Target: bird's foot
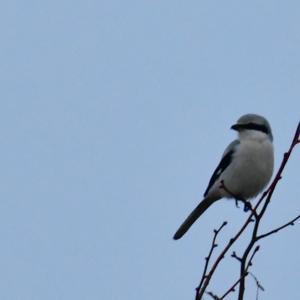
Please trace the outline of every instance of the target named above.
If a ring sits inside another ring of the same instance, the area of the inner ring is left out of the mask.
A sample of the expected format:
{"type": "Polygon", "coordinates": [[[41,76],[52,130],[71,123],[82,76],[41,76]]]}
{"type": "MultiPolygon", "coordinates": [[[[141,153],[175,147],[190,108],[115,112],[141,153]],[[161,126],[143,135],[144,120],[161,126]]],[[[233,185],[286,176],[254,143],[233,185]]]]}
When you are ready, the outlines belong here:
{"type": "Polygon", "coordinates": [[[224,189],[228,194],[232,196],[235,200],[236,207],[239,208],[238,202],[240,201],[241,202],[244,204],[244,211],[247,212],[250,210],[252,211],[252,207],[250,202],[232,193],[225,185],[224,180],[222,180],[220,186],[220,188],[224,189]]]}
{"type": "Polygon", "coordinates": [[[249,212],[247,211],[252,210],[252,207],[250,202],[244,199],[240,198],[235,198],[235,203],[237,208],[239,208],[238,202],[242,202],[244,205],[244,212],[249,212]]]}

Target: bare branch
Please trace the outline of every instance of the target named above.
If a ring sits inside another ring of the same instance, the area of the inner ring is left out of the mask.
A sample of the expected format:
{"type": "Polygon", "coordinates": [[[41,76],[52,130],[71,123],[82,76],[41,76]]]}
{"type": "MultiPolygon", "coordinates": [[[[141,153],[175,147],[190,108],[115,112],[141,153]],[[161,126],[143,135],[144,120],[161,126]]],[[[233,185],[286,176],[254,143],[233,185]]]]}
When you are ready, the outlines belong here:
{"type": "Polygon", "coordinates": [[[270,186],[264,194],[267,197],[263,203],[263,196],[259,201],[255,208],[256,211],[262,202],[262,207],[256,218],[252,233],[252,237],[247,247],[246,248],[241,261],[240,272],[240,276],[242,279],[239,285],[239,291],[238,300],[243,300],[244,296],[245,286],[245,277],[242,276],[246,270],[246,261],[249,254],[251,250],[254,246],[256,242],[260,239],[276,232],[292,224],[295,220],[288,223],[270,232],[266,235],[262,235],[258,239],[258,229],[262,218],[271,200],[271,198],[277,185],[277,184],[282,177],[282,173],[284,169],[295,146],[299,143],[300,129],[300,122],[299,122],[292,142],[290,146],[288,151],[284,154],[282,162],[278,171],[273,181],[270,186]]]}
{"type": "Polygon", "coordinates": [[[259,240],[266,237],[276,233],[289,226],[293,226],[296,220],[297,221],[300,217],[300,215],[298,215],[298,216],[294,218],[294,219],[279,227],[264,234],[262,234],[258,236],[257,235],[257,240],[259,240]]]}
{"type": "Polygon", "coordinates": [[[208,255],[205,259],[205,264],[203,272],[200,283],[196,289],[196,300],[199,298],[197,298],[200,289],[203,284],[203,283],[207,276],[206,274],[209,262],[212,255],[213,251],[218,245],[216,244],[216,240],[218,235],[223,228],[227,225],[227,223],[226,221],[222,223],[222,224],[218,229],[214,229],[214,236],[212,241],[210,250],[208,255]]]}
{"type": "Polygon", "coordinates": [[[196,300],[201,300],[203,295],[204,294],[206,289],[209,284],[210,280],[212,277],[221,260],[225,257],[225,255],[229,250],[231,247],[241,235],[247,227],[252,221],[252,219],[253,213],[252,212],[242,227],[236,234],[233,238],[231,238],[223,250],[217,258],[211,269],[207,275],[206,275],[200,288],[197,292],[196,296],[196,300]]]}
{"type": "Polygon", "coordinates": [[[259,291],[262,290],[260,291],[265,291],[264,287],[263,287],[257,278],[253,273],[249,272],[249,275],[252,276],[252,277],[255,281],[257,287],[256,296],[256,300],[258,300],[259,291]]]}
{"type": "Polygon", "coordinates": [[[237,287],[238,285],[242,279],[248,275],[248,273],[245,273],[243,276],[243,278],[239,278],[224,294],[225,295],[221,296],[220,300],[226,299],[224,298],[228,296],[228,294],[229,294],[233,292],[235,292],[236,285],[237,287]]]}
{"type": "Polygon", "coordinates": [[[212,292],[211,291],[206,293],[206,294],[212,297],[212,299],[216,300],[220,300],[220,298],[212,292]]]}
{"type": "MultiPolygon", "coordinates": [[[[227,296],[232,292],[234,292],[237,285],[240,284],[241,281],[244,280],[245,277],[248,276],[249,272],[250,271],[248,271],[251,265],[252,265],[252,261],[255,255],[259,249],[259,246],[257,246],[254,250],[252,255],[249,260],[246,268],[244,273],[229,289],[225,292],[223,296],[220,297],[220,300],[226,299],[224,298],[227,296]]],[[[234,251],[233,257],[238,259],[239,260],[241,259],[237,256],[236,255],[234,251]]]]}

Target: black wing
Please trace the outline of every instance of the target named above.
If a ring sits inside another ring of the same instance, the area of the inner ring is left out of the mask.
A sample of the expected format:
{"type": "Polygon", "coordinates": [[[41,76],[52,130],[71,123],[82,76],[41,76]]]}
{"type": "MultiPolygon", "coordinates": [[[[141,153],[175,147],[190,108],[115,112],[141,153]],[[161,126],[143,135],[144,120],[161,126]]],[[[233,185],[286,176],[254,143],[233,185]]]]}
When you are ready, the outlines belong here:
{"type": "Polygon", "coordinates": [[[237,141],[235,141],[231,143],[225,151],[225,152],[219,164],[215,170],[210,180],[207,188],[204,194],[204,197],[206,197],[208,192],[213,185],[227,167],[228,167],[232,160],[236,145],[240,142],[237,141]],[[229,147],[231,149],[228,151],[229,147]]]}

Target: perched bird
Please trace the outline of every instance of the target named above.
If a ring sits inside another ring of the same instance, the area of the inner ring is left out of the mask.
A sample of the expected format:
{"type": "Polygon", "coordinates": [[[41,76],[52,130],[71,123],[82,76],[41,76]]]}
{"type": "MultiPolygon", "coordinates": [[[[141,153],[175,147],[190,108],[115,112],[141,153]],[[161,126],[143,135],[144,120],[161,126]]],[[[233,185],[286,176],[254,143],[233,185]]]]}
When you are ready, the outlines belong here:
{"type": "Polygon", "coordinates": [[[207,188],[204,194],[204,198],[185,220],[174,235],[175,240],[180,239],[200,216],[215,202],[223,198],[234,198],[243,202],[258,195],[266,186],[271,178],[273,172],[274,158],[273,143],[272,145],[273,138],[271,128],[268,121],[264,117],[254,114],[246,114],[239,118],[236,124],[230,128],[238,132],[238,138],[228,145],[219,164],[215,170],[210,180],[207,188]]]}

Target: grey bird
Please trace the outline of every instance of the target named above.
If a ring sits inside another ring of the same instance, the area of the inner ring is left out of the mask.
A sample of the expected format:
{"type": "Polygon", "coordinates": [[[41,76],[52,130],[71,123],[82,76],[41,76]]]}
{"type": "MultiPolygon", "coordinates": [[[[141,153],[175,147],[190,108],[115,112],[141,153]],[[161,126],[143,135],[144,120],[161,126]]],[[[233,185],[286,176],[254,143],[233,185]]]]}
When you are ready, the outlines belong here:
{"type": "Polygon", "coordinates": [[[266,186],[272,177],[274,161],[273,138],[271,128],[269,122],[262,116],[255,114],[246,114],[239,118],[236,124],[230,128],[238,132],[238,139],[231,142],[225,150],[221,160],[214,172],[210,180],[207,188],[204,194],[204,198],[186,219],[176,232],[173,238],[176,240],[181,238],[201,215],[215,202],[223,198],[233,198],[244,202],[258,195],[266,186]]]}

